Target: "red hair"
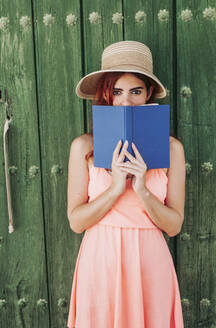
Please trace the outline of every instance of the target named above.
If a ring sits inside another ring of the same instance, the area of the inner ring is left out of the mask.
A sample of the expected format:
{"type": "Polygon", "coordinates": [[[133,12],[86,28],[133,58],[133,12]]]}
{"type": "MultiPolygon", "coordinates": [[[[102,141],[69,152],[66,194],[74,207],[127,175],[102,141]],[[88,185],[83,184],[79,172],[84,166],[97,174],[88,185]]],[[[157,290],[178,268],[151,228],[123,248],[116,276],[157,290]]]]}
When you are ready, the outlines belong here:
{"type": "Polygon", "coordinates": [[[113,91],[115,84],[120,77],[125,73],[122,72],[111,72],[107,73],[104,73],[99,80],[95,96],[93,100],[93,103],[99,105],[112,105],[113,103],[113,91]],[[106,94],[107,98],[107,100],[104,99],[104,94],[106,94]]]}
{"type": "MultiPolygon", "coordinates": [[[[126,73],[127,72],[107,72],[109,73],[104,73],[99,80],[95,96],[93,100],[93,104],[102,105],[112,105],[113,103],[113,92],[115,84],[120,77],[126,73]],[[107,100],[103,98],[105,93],[107,97],[107,100]]],[[[144,75],[140,73],[131,73],[134,75],[145,83],[148,92],[150,86],[153,86],[153,90],[152,94],[150,98],[147,102],[148,103],[154,102],[155,98],[156,86],[158,85],[153,80],[144,75]]]]}

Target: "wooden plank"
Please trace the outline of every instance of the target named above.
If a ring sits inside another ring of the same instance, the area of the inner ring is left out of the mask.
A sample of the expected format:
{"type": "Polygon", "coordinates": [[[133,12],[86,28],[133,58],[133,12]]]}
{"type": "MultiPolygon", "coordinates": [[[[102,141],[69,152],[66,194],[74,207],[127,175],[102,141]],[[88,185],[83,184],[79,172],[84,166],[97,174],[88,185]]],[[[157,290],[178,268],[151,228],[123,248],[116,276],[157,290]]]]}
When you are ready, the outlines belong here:
{"type": "Polygon", "coordinates": [[[82,46],[80,1],[34,1],[34,13],[38,93],[40,135],[43,175],[45,225],[46,235],[47,257],[50,307],[51,315],[51,327],[66,327],[68,307],[70,298],[73,271],[81,239],[81,236],[76,234],[70,229],[67,217],[67,189],[68,165],[70,146],[73,139],[84,132],[83,101],[78,98],[75,93],[75,87],[82,75],[82,46]],[[66,19],[68,15],[75,15],[75,20],[70,16],[69,22],[77,21],[75,25],[68,25],[66,19]]]}
{"type": "MultiPolygon", "coordinates": [[[[83,29],[84,49],[85,75],[96,70],[100,70],[101,66],[101,56],[104,48],[112,43],[120,41],[123,39],[122,28],[122,24],[114,24],[112,18],[113,14],[118,13],[122,14],[122,2],[119,0],[116,1],[114,0],[109,1],[109,6],[102,5],[100,0],[89,1],[87,0],[83,0],[83,29]],[[94,11],[102,18],[99,20],[89,19],[94,11]]],[[[92,121],[91,100],[86,101],[87,114],[86,121],[87,131],[91,132],[92,121]]]]}
{"type": "MultiPolygon", "coordinates": [[[[161,104],[166,103],[170,104],[171,112],[171,132],[174,133],[175,120],[174,122],[175,115],[172,113],[176,110],[173,105],[174,101],[175,86],[173,83],[173,53],[172,49],[173,45],[172,40],[172,1],[170,0],[163,1],[163,5],[161,5],[161,1],[145,1],[141,0],[134,2],[124,0],[124,34],[125,40],[133,40],[145,43],[151,49],[153,58],[153,69],[155,74],[169,91],[169,96],[163,99],[156,99],[161,104]],[[168,21],[163,21],[158,18],[158,13],[165,8],[169,14],[168,21]]],[[[164,234],[165,237],[174,260],[175,260],[175,245],[174,238],[169,238],[165,232],[164,234]]]]}
{"type": "Polygon", "coordinates": [[[8,214],[3,156],[1,158],[0,182],[0,234],[1,238],[0,261],[1,265],[0,276],[0,299],[6,299],[6,308],[1,309],[0,327],[49,327],[49,309],[47,305],[44,310],[36,305],[39,298],[48,301],[47,278],[45,255],[41,176],[40,151],[39,146],[37,109],[33,44],[31,20],[31,1],[20,0],[11,2],[0,1],[0,7],[1,17],[9,17],[8,29],[4,31],[0,30],[0,87],[3,94],[0,110],[0,133],[1,137],[0,152],[3,155],[3,128],[5,117],[4,105],[5,99],[3,89],[7,89],[13,115],[13,119],[8,134],[8,159],[10,171],[10,178],[14,225],[15,232],[8,234],[8,214]],[[31,26],[25,31],[19,20],[23,16],[27,16],[31,26]],[[26,308],[20,307],[18,302],[22,299],[26,299],[26,308]],[[17,169],[14,174],[11,169],[13,166],[17,169]]]}
{"type": "Polygon", "coordinates": [[[173,52],[173,6],[171,0],[162,1],[151,1],[139,0],[135,2],[124,0],[124,34],[125,40],[136,40],[144,43],[151,49],[153,57],[153,65],[155,73],[169,91],[167,97],[158,101],[161,103],[169,103],[171,107],[171,132],[175,135],[175,117],[174,98],[175,88],[173,78],[174,80],[173,67],[174,63],[173,52]],[[159,12],[165,10],[165,13],[159,12]],[[166,15],[168,15],[166,20],[166,15]]]}
{"type": "Polygon", "coordinates": [[[215,123],[216,116],[215,111],[215,62],[216,37],[215,28],[215,20],[209,20],[203,16],[203,12],[206,8],[215,7],[215,1],[192,1],[178,0],[177,5],[177,99],[178,135],[182,140],[185,147],[186,160],[190,165],[190,172],[187,177],[185,218],[181,234],[177,239],[177,266],[180,279],[180,288],[182,292],[185,327],[209,327],[216,323],[215,312],[216,279],[215,264],[215,254],[216,250],[215,235],[216,226],[214,218],[216,213],[215,194],[215,184],[216,180],[215,169],[216,152],[215,147],[216,142],[215,123]],[[202,171],[202,165],[209,162],[214,165],[214,169],[207,174],[202,171]]]}

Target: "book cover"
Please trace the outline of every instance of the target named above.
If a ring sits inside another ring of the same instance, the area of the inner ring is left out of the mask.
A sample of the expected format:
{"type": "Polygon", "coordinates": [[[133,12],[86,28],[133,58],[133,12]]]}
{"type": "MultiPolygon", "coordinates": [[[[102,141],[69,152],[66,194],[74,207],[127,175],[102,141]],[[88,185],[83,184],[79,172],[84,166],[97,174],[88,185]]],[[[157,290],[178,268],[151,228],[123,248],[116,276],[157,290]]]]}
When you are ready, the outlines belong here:
{"type": "MultiPolygon", "coordinates": [[[[141,106],[116,106],[92,105],[93,122],[93,138],[94,160],[94,166],[108,169],[112,169],[112,160],[113,152],[119,140],[122,139],[122,146],[126,139],[128,141],[128,151],[135,157],[132,147],[132,142],[135,144],[146,164],[148,169],[164,168],[168,168],[170,163],[169,148],[170,120],[170,106],[168,105],[146,104],[141,106]]],[[[125,161],[129,160],[126,156],[124,160],[125,161]]]]}

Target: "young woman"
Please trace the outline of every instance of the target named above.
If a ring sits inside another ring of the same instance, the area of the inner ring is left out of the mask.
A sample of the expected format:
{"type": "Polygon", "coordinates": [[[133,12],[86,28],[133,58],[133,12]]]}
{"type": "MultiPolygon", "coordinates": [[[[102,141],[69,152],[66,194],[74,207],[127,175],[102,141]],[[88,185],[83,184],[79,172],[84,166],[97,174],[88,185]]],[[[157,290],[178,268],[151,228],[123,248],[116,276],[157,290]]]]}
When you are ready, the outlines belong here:
{"type": "MultiPolygon", "coordinates": [[[[111,172],[103,168],[94,167],[93,158],[93,138],[92,133],[82,135],[74,139],[71,146],[68,170],[68,218],[71,229],[77,233],[85,232],[80,248],[74,273],[68,320],[68,328],[87,328],[183,328],[183,320],[180,296],[177,278],[171,254],[163,235],[162,230],[172,237],[180,232],[184,216],[185,180],[185,162],[183,146],[176,138],[170,136],[170,168],[150,169],[149,171],[136,145],[132,144],[135,157],[127,151],[128,143],[118,142],[113,153],[111,172]],[[130,161],[124,162],[126,156],[130,161]]],[[[79,97],[94,100],[97,104],[110,105],[141,105],[154,102],[155,98],[162,98],[166,96],[165,88],[153,73],[152,56],[149,48],[142,43],[133,41],[121,41],[108,46],[102,54],[102,70],[86,75],[77,85],[76,92],[79,97]]]]}

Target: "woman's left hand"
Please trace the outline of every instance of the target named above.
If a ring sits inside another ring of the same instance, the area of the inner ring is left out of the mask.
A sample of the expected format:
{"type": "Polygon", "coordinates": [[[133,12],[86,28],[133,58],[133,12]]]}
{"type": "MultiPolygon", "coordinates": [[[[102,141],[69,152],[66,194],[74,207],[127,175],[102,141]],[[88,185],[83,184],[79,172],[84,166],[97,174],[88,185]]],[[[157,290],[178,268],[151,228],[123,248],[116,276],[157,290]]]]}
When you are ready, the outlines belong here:
{"type": "Polygon", "coordinates": [[[119,164],[117,165],[125,172],[131,173],[133,175],[132,180],[132,186],[135,192],[137,193],[141,192],[146,189],[145,182],[147,167],[147,166],[138,150],[135,145],[135,144],[132,143],[132,148],[136,157],[137,158],[133,157],[125,148],[125,155],[130,160],[119,164]]]}

